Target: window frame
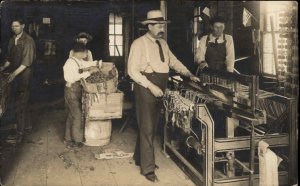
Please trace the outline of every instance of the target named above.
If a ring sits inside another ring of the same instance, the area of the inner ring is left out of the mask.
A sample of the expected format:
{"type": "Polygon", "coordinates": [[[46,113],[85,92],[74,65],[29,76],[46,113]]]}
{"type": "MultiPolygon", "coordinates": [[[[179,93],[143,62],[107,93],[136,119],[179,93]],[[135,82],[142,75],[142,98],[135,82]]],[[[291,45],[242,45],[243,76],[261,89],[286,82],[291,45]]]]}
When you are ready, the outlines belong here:
{"type": "Polygon", "coordinates": [[[109,57],[124,57],[124,34],[123,36],[124,30],[123,21],[123,17],[115,13],[109,13],[108,36],[108,41],[109,39],[108,45],[109,57]],[[117,33],[116,25],[121,25],[121,33],[117,33]],[[117,37],[121,37],[121,44],[118,44],[116,39],[117,37]],[[112,43],[114,44],[111,44],[110,38],[113,37],[114,41],[112,43]],[[119,17],[121,21],[122,22],[118,23],[116,21],[119,17]],[[111,24],[113,27],[113,33],[111,33],[111,24]],[[113,55],[111,52],[111,47],[113,47],[113,55]],[[113,22],[111,22],[111,16],[113,16],[113,22]],[[121,50],[121,51],[119,50],[120,48],[121,50]]]}

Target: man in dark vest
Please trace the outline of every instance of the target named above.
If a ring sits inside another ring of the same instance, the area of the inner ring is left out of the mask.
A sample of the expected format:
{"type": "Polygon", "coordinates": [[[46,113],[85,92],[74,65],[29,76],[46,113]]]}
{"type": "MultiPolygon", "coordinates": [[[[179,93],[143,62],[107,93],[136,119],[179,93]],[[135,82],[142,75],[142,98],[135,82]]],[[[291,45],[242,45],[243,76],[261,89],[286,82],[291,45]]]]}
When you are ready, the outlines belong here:
{"type": "Polygon", "coordinates": [[[147,25],[148,31],[146,34],[138,38],[132,43],[129,56],[128,65],[128,73],[135,82],[135,93],[137,118],[139,130],[134,156],[135,164],[141,167],[141,174],[145,176],[149,180],[153,182],[158,181],[156,174],[154,173],[156,165],[155,164],[154,149],[153,142],[156,130],[159,123],[159,115],[161,110],[162,100],[160,99],[163,95],[167,85],[169,68],[171,68],[183,75],[190,78],[193,81],[199,81],[199,79],[190,72],[174,55],[170,50],[166,41],[162,38],[164,34],[164,26],[168,21],[164,20],[161,10],[153,10],[148,12],[146,20],[142,22],[143,25],[147,25]]]}
{"type": "Polygon", "coordinates": [[[234,49],[234,45],[232,36],[223,33],[225,28],[225,22],[223,18],[219,17],[216,17],[211,20],[212,33],[208,35],[202,37],[199,42],[199,46],[196,53],[196,63],[198,63],[200,69],[204,69],[206,67],[217,70],[222,70],[230,72],[234,72],[234,64],[235,58],[234,49]]]}
{"type": "Polygon", "coordinates": [[[16,139],[18,143],[22,141],[24,129],[26,127],[31,128],[31,124],[27,123],[28,119],[28,106],[31,80],[32,76],[32,64],[35,60],[36,54],[35,42],[24,30],[25,25],[22,19],[13,19],[11,27],[14,35],[9,41],[8,50],[8,54],[4,65],[0,67],[0,71],[5,70],[10,73],[8,80],[9,83],[13,83],[13,92],[11,95],[15,96],[15,103],[17,122],[17,130],[16,139]]]}

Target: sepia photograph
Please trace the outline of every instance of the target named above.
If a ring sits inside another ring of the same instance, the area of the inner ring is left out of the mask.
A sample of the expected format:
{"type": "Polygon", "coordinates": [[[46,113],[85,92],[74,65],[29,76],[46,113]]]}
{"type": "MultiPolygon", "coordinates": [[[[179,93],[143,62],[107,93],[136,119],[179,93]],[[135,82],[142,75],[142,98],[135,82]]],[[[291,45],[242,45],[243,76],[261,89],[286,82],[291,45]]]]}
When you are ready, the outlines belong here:
{"type": "Polygon", "coordinates": [[[182,0],[0,0],[0,186],[230,186],[298,186],[299,53],[298,44],[298,1],[234,1],[182,0]]]}

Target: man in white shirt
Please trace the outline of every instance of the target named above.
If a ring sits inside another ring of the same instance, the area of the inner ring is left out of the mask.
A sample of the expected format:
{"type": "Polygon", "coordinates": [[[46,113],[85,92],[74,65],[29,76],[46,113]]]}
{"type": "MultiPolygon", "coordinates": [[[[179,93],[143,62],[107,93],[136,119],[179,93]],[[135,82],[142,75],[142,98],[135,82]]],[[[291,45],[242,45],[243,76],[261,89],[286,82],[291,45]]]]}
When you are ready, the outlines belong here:
{"type": "Polygon", "coordinates": [[[80,79],[89,77],[93,73],[98,72],[98,68],[96,62],[88,62],[83,59],[87,57],[87,51],[86,46],[82,43],[75,43],[72,50],[74,51],[73,55],[66,62],[63,68],[64,76],[66,83],[64,94],[66,106],[68,113],[67,122],[66,120],[65,138],[64,142],[66,143],[67,148],[74,147],[82,147],[83,137],[84,136],[83,131],[84,127],[81,120],[82,114],[81,98],[82,100],[82,87],[80,83],[80,79]],[[95,68],[91,68],[87,71],[81,70],[85,68],[95,66],[95,68]]]}
{"type": "Polygon", "coordinates": [[[211,69],[220,70],[224,70],[229,72],[233,72],[234,70],[235,53],[234,52],[234,45],[232,36],[223,33],[225,28],[225,22],[223,18],[220,17],[216,17],[211,20],[211,24],[213,32],[210,34],[202,37],[199,42],[199,46],[196,52],[196,63],[198,63],[201,70],[207,67],[211,69]]]}
{"type": "Polygon", "coordinates": [[[146,20],[142,22],[143,25],[147,25],[149,31],[144,35],[138,38],[132,43],[129,56],[128,65],[128,74],[135,82],[135,95],[137,120],[139,127],[139,131],[134,154],[135,164],[141,167],[141,173],[149,180],[153,182],[158,181],[156,174],[154,173],[156,165],[155,164],[154,149],[153,142],[156,130],[159,123],[159,115],[161,110],[162,100],[160,99],[163,95],[167,85],[169,68],[171,68],[194,81],[199,81],[199,78],[195,77],[174,55],[170,50],[166,41],[162,38],[164,34],[164,26],[168,21],[164,20],[161,10],[153,10],[148,12],[146,20]]]}

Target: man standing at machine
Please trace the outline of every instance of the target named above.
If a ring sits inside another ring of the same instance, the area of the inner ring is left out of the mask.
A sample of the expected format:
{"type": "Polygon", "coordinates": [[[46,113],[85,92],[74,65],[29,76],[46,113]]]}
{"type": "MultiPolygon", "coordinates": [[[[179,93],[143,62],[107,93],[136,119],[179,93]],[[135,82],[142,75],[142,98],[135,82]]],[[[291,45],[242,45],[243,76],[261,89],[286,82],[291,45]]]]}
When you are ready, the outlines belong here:
{"type": "Polygon", "coordinates": [[[154,171],[156,167],[155,162],[153,141],[157,127],[159,123],[159,115],[161,110],[162,100],[160,99],[163,95],[167,85],[169,68],[171,68],[194,81],[201,81],[197,77],[192,74],[174,55],[170,50],[166,41],[162,38],[164,35],[164,26],[168,21],[164,19],[161,10],[152,10],[147,13],[147,20],[143,21],[142,24],[147,26],[148,32],[134,41],[131,46],[128,63],[128,73],[135,82],[135,92],[137,119],[139,128],[139,132],[134,155],[135,164],[141,167],[141,174],[145,176],[149,180],[153,182],[158,180],[154,171]]]}
{"type": "Polygon", "coordinates": [[[218,70],[224,70],[229,72],[233,72],[234,70],[235,53],[234,52],[234,44],[232,36],[223,33],[225,28],[225,22],[223,18],[219,17],[214,17],[210,22],[213,32],[210,34],[202,37],[199,42],[199,46],[196,53],[196,62],[201,70],[207,67],[211,69],[218,70]]]}
{"type": "Polygon", "coordinates": [[[28,119],[28,106],[30,91],[30,87],[32,75],[32,64],[35,60],[36,54],[35,42],[24,30],[25,25],[23,20],[19,19],[14,19],[11,26],[14,36],[10,39],[8,47],[8,54],[4,65],[0,67],[0,71],[7,70],[10,74],[8,78],[8,83],[13,83],[13,88],[14,92],[10,95],[15,95],[15,103],[17,122],[17,133],[15,137],[19,144],[22,140],[23,136],[24,128],[31,128],[31,124],[27,123],[28,119]]]}

